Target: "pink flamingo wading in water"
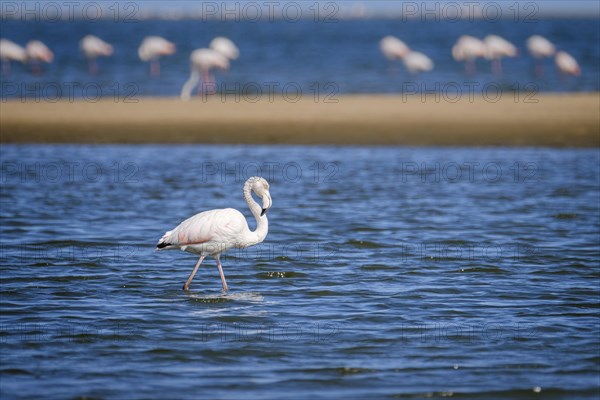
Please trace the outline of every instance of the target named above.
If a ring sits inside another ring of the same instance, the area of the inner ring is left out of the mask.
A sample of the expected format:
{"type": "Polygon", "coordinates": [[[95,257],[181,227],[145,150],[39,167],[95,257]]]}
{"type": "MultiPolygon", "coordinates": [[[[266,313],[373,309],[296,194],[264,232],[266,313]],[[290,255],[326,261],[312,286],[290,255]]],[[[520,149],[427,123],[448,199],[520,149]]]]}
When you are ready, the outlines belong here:
{"type": "Polygon", "coordinates": [[[150,70],[151,76],[156,77],[160,75],[160,57],[174,54],[176,50],[175,44],[161,37],[155,36],[147,36],[142,42],[138,50],[138,55],[142,61],[150,63],[150,70]]]}
{"type": "Polygon", "coordinates": [[[98,57],[107,57],[113,55],[113,47],[101,39],[93,35],[86,35],[80,42],[80,47],[86,58],[88,62],[88,67],[90,75],[97,75],[99,71],[97,60],[98,57]]]}
{"type": "Polygon", "coordinates": [[[251,231],[245,218],[241,212],[232,208],[218,209],[202,212],[184,221],[172,230],[165,233],[157,244],[156,250],[180,249],[200,256],[198,261],[182,289],[187,291],[202,261],[208,256],[213,256],[216,260],[224,292],[228,290],[220,259],[220,254],[232,248],[245,248],[263,242],[268,232],[268,223],[266,212],[272,205],[268,182],[263,177],[250,177],[243,186],[243,195],[256,221],[256,229],[251,231]],[[262,201],[261,206],[254,200],[252,193],[256,194],[262,201]]]}
{"type": "Polygon", "coordinates": [[[185,101],[189,100],[194,87],[198,85],[200,81],[202,82],[198,88],[199,93],[205,93],[210,94],[214,93],[216,86],[212,71],[215,69],[228,70],[230,65],[229,61],[239,58],[239,50],[231,40],[223,37],[217,37],[212,40],[210,44],[210,48],[204,48],[195,50],[190,54],[191,69],[191,73],[189,78],[182,87],[180,98],[185,101]]]}

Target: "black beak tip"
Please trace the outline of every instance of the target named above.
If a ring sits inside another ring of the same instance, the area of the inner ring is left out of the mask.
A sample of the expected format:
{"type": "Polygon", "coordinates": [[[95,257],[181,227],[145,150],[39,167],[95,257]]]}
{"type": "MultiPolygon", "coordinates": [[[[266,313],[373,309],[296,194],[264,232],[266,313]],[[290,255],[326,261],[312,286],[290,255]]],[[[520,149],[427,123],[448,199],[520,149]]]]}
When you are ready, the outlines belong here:
{"type": "Polygon", "coordinates": [[[261,217],[265,215],[267,211],[267,209],[265,208],[263,208],[260,215],[261,215],[261,217]]]}

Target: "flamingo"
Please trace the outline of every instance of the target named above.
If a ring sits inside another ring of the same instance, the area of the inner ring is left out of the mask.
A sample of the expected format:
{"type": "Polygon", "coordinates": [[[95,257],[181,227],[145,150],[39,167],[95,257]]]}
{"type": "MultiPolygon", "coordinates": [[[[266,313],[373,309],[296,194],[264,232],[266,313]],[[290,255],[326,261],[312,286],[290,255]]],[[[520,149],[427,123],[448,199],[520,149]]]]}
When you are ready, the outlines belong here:
{"type": "Polygon", "coordinates": [[[485,59],[491,60],[492,66],[492,72],[496,75],[502,74],[502,67],[501,60],[505,57],[515,57],[518,53],[517,48],[511,43],[499,36],[495,35],[489,35],[484,38],[484,43],[486,47],[485,59]]]}
{"type": "Polygon", "coordinates": [[[221,54],[211,49],[197,49],[192,52],[190,56],[191,66],[191,72],[190,77],[185,83],[182,89],[180,96],[182,100],[186,101],[190,99],[192,90],[198,83],[200,79],[200,75],[202,75],[202,84],[199,89],[199,91],[204,91],[204,89],[209,89],[208,84],[214,84],[214,78],[210,70],[217,68],[223,70],[227,70],[229,67],[229,59],[221,54]]]}
{"type": "Polygon", "coordinates": [[[563,75],[567,75],[580,76],[581,74],[581,70],[579,65],[577,61],[568,53],[563,51],[556,52],[555,61],[556,65],[559,70],[563,75]]]}
{"type": "Polygon", "coordinates": [[[199,92],[203,92],[212,93],[214,89],[209,87],[209,85],[214,86],[214,78],[211,72],[215,68],[228,71],[230,64],[229,60],[233,60],[239,58],[239,50],[231,40],[223,37],[215,37],[210,44],[210,48],[206,48],[194,50],[190,55],[191,67],[191,72],[190,77],[185,83],[180,94],[180,98],[185,101],[190,99],[192,90],[198,84],[201,74],[202,80],[202,84],[199,88],[199,92]]]}
{"type": "Polygon", "coordinates": [[[113,47],[101,39],[93,35],[87,35],[81,39],[80,44],[81,49],[88,61],[89,74],[94,75],[98,75],[99,70],[96,58],[101,56],[106,57],[113,55],[113,47]]]}
{"type": "Polygon", "coordinates": [[[209,48],[213,49],[213,50],[218,52],[230,60],[236,60],[239,56],[239,50],[233,42],[227,38],[223,37],[216,37],[209,43],[209,48]]]}
{"type": "Polygon", "coordinates": [[[48,63],[52,62],[54,56],[52,52],[45,44],[38,40],[33,40],[28,42],[25,48],[27,59],[32,65],[32,71],[34,75],[38,75],[41,71],[40,63],[43,62],[48,63]]]}
{"type": "Polygon", "coordinates": [[[486,45],[480,39],[467,35],[463,35],[458,40],[452,49],[452,56],[457,61],[465,61],[465,70],[467,74],[473,74],[476,69],[475,60],[486,55],[486,45]]]}
{"type": "Polygon", "coordinates": [[[206,256],[213,256],[216,260],[217,265],[222,283],[223,290],[227,292],[228,288],[220,261],[220,254],[232,248],[245,248],[263,242],[268,232],[268,223],[266,212],[272,205],[268,182],[263,177],[250,177],[243,186],[243,195],[257,223],[255,231],[250,231],[246,220],[242,213],[232,208],[218,209],[202,212],[184,221],[171,231],[166,232],[157,244],[156,250],[180,249],[200,256],[199,259],[189,277],[183,286],[183,290],[187,291],[200,265],[206,256]],[[257,203],[252,196],[253,191],[262,201],[262,206],[257,203]]]}
{"type": "Polygon", "coordinates": [[[410,51],[402,59],[405,66],[409,72],[414,73],[431,71],[434,66],[433,61],[429,57],[422,53],[414,51],[410,51]]]}
{"type": "Polygon", "coordinates": [[[380,49],[385,57],[390,61],[401,59],[410,52],[409,48],[404,42],[397,38],[393,36],[387,36],[380,40],[380,49]]]}
{"type": "Polygon", "coordinates": [[[527,39],[526,44],[529,52],[536,61],[535,74],[538,77],[543,75],[543,64],[542,62],[543,58],[551,57],[555,55],[556,50],[554,45],[550,41],[543,37],[539,35],[534,35],[527,39]]]}
{"type": "Polygon", "coordinates": [[[174,54],[176,50],[175,44],[161,37],[155,36],[147,36],[142,42],[138,50],[138,54],[141,60],[145,62],[150,62],[150,68],[151,76],[155,77],[160,74],[160,67],[159,58],[162,56],[166,56],[174,54]]]}
{"type": "Polygon", "coordinates": [[[25,49],[19,45],[9,40],[5,39],[0,39],[0,61],[2,65],[2,71],[4,75],[8,75],[10,71],[10,65],[11,61],[17,61],[23,63],[27,62],[27,55],[25,49]]]}

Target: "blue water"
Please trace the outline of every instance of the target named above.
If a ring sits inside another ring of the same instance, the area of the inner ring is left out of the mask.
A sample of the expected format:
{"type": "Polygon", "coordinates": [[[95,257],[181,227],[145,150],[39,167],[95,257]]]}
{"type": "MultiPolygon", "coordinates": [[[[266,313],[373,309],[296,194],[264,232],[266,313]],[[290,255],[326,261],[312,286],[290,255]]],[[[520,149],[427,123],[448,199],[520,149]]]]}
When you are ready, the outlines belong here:
{"type": "Polygon", "coordinates": [[[202,146],[8,146],[1,147],[0,392],[2,399],[61,398],[266,398],[414,398],[450,396],[479,399],[597,399],[599,395],[600,341],[599,311],[600,155],[598,150],[362,148],[202,146]],[[212,208],[235,207],[250,216],[240,191],[245,179],[257,173],[270,180],[274,207],[269,212],[270,231],[263,245],[229,252],[222,259],[231,292],[222,295],[217,268],[212,258],[200,269],[188,294],[180,289],[197,259],[184,251],[155,253],[154,246],[162,233],[193,213],[212,208]]]}
{"type": "Polygon", "coordinates": [[[91,100],[101,97],[129,100],[144,96],[177,96],[189,74],[189,54],[193,49],[205,47],[214,36],[223,35],[232,39],[240,47],[241,57],[232,63],[230,72],[217,74],[220,92],[270,95],[301,94],[312,97],[315,92],[325,96],[335,96],[347,93],[458,92],[482,94],[485,90],[533,93],[549,91],[600,91],[600,23],[598,19],[567,20],[555,19],[516,22],[512,20],[441,22],[403,21],[399,20],[356,20],[328,23],[305,20],[294,22],[278,21],[258,23],[187,20],[176,21],[144,20],[132,23],[107,21],[52,22],[8,20],[2,21],[2,36],[24,45],[29,39],[42,39],[55,53],[55,63],[45,66],[42,76],[33,77],[25,66],[13,65],[11,74],[2,78],[2,98],[26,97],[48,100],[67,99],[84,97],[91,100]],[[504,75],[492,76],[489,62],[482,60],[478,62],[478,74],[466,77],[463,66],[452,59],[450,49],[461,34],[470,34],[482,38],[488,34],[498,34],[513,42],[519,49],[521,57],[504,60],[504,75]],[[553,59],[544,62],[545,75],[539,78],[534,75],[534,64],[525,47],[525,41],[531,34],[541,34],[574,56],[582,66],[582,77],[561,78],[555,69],[553,59]],[[390,66],[380,53],[378,43],[382,37],[391,34],[400,37],[413,48],[430,56],[436,65],[434,71],[417,75],[409,75],[401,65],[390,66]],[[143,38],[150,34],[163,36],[177,44],[178,53],[162,60],[162,75],[155,79],[149,77],[149,67],[138,59],[137,49],[143,38]],[[96,34],[115,46],[114,57],[100,60],[101,74],[95,77],[88,76],[86,63],[78,48],[79,39],[89,33],[96,34]]]}

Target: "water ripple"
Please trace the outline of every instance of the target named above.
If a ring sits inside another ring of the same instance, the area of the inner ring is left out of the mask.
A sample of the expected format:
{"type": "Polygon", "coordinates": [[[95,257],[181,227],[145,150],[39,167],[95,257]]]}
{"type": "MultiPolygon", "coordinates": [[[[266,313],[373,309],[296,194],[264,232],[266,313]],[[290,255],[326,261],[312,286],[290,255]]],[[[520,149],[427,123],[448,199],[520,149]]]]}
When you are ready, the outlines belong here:
{"type": "Polygon", "coordinates": [[[284,398],[296,393],[303,398],[420,398],[424,397],[499,398],[597,398],[599,332],[598,328],[600,156],[595,150],[342,148],[202,146],[2,146],[3,160],[22,163],[90,162],[109,167],[116,162],[133,162],[138,168],[137,182],[29,181],[6,176],[1,193],[0,304],[1,398],[162,398],[174,395],[179,398],[284,398]],[[270,180],[274,206],[269,212],[270,234],[262,245],[225,254],[222,259],[230,291],[223,294],[215,261],[210,258],[197,273],[189,293],[180,289],[195,263],[195,257],[182,252],[153,252],[155,241],[167,229],[195,211],[232,206],[248,215],[241,194],[242,176],[235,176],[236,168],[266,161],[283,165],[292,161],[308,172],[316,165],[337,164],[335,180],[316,180],[309,174],[293,182],[279,175],[270,180]],[[434,179],[435,175],[400,177],[404,161],[432,166],[445,162],[494,163],[508,174],[496,182],[452,182],[434,179]],[[516,181],[509,171],[517,163],[534,163],[541,174],[532,182],[516,181]],[[227,159],[230,174],[202,175],[203,162],[217,165],[227,159]],[[181,160],[189,160],[189,169],[181,169],[181,160]]]}

